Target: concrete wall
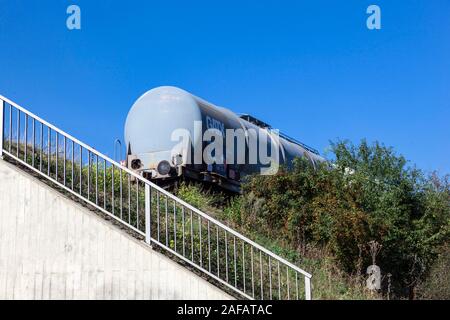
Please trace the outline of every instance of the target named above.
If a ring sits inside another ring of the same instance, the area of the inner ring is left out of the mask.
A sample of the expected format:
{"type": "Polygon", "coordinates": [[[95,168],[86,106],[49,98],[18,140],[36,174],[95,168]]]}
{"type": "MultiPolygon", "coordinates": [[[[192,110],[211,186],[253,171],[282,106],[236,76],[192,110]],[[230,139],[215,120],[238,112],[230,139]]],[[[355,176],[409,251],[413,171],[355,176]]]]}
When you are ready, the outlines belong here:
{"type": "Polygon", "coordinates": [[[0,299],[231,299],[228,295],[163,255],[152,250],[105,220],[65,197],[36,179],[5,161],[0,160],[0,299]]]}

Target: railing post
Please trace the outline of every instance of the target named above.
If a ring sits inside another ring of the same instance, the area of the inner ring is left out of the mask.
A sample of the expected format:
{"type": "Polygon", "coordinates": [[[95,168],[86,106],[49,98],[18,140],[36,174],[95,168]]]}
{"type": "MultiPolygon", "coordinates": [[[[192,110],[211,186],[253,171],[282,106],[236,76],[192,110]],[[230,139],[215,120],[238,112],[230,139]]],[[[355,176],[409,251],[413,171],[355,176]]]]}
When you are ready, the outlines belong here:
{"type": "Polygon", "coordinates": [[[311,280],[310,278],[305,276],[305,299],[307,300],[311,300],[311,280]]]}
{"type": "Polygon", "coordinates": [[[0,100],[0,158],[3,158],[3,151],[4,133],[4,111],[5,103],[1,98],[0,100]]]}
{"type": "MultiPolygon", "coordinates": [[[[145,184],[145,240],[147,244],[151,245],[151,200],[150,185],[146,183],[145,184]]],[[[139,181],[136,182],[139,183],[139,181]]]]}

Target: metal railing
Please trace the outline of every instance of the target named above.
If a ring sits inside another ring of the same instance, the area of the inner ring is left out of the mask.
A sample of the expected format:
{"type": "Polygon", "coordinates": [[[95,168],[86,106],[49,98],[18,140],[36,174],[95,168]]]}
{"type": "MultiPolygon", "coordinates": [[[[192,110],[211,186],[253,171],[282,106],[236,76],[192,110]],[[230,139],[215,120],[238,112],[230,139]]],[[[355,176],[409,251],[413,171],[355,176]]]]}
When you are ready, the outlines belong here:
{"type": "Polygon", "coordinates": [[[155,245],[177,257],[237,293],[243,298],[254,299],[311,299],[311,275],[204,213],[106,156],[45,121],[6,98],[0,96],[0,156],[7,156],[53,182],[61,188],[86,202],[115,220],[144,237],[147,244],[155,245]]]}

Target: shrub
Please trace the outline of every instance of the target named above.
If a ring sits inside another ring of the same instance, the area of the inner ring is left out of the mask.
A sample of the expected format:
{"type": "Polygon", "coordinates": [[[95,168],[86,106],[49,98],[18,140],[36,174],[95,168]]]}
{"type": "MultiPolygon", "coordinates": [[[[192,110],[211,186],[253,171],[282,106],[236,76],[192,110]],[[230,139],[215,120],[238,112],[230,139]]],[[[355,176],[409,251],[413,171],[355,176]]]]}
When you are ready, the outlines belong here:
{"type": "Polygon", "coordinates": [[[348,275],[360,272],[361,264],[367,266],[373,263],[367,245],[369,241],[375,240],[383,246],[376,262],[385,274],[392,273],[392,289],[397,295],[414,297],[414,290],[419,280],[423,279],[437,255],[436,249],[448,241],[450,233],[450,207],[448,178],[440,179],[435,174],[428,178],[418,169],[407,166],[407,161],[401,156],[396,155],[393,150],[378,143],[370,145],[363,141],[357,147],[347,142],[332,143],[332,149],[335,156],[334,167],[330,168],[328,164],[321,164],[315,170],[305,159],[297,159],[292,171],[282,170],[275,176],[253,176],[244,187],[240,218],[244,225],[256,228],[258,232],[268,237],[274,237],[305,254],[308,244],[328,248],[348,275]]]}
{"type": "Polygon", "coordinates": [[[450,246],[447,245],[442,248],[440,253],[438,257],[432,266],[430,270],[429,276],[419,285],[418,296],[423,299],[429,299],[450,300],[450,273],[447,271],[450,270],[450,246]]]}

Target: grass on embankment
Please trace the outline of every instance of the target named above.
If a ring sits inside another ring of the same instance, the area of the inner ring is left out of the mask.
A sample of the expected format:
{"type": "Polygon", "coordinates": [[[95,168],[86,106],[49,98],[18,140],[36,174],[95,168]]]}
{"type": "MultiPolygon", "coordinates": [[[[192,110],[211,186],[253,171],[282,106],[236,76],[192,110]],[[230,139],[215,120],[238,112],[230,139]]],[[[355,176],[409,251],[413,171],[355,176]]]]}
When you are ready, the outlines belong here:
{"type": "Polygon", "coordinates": [[[193,184],[182,184],[177,191],[177,196],[227,225],[235,229],[247,237],[312,274],[313,299],[379,299],[380,297],[371,293],[365,289],[363,276],[354,275],[348,275],[339,268],[333,256],[327,252],[326,248],[318,248],[308,247],[304,256],[298,248],[294,248],[284,244],[275,234],[269,238],[243,227],[236,223],[236,214],[235,201],[219,193],[215,193],[204,190],[201,186],[193,184]]]}

